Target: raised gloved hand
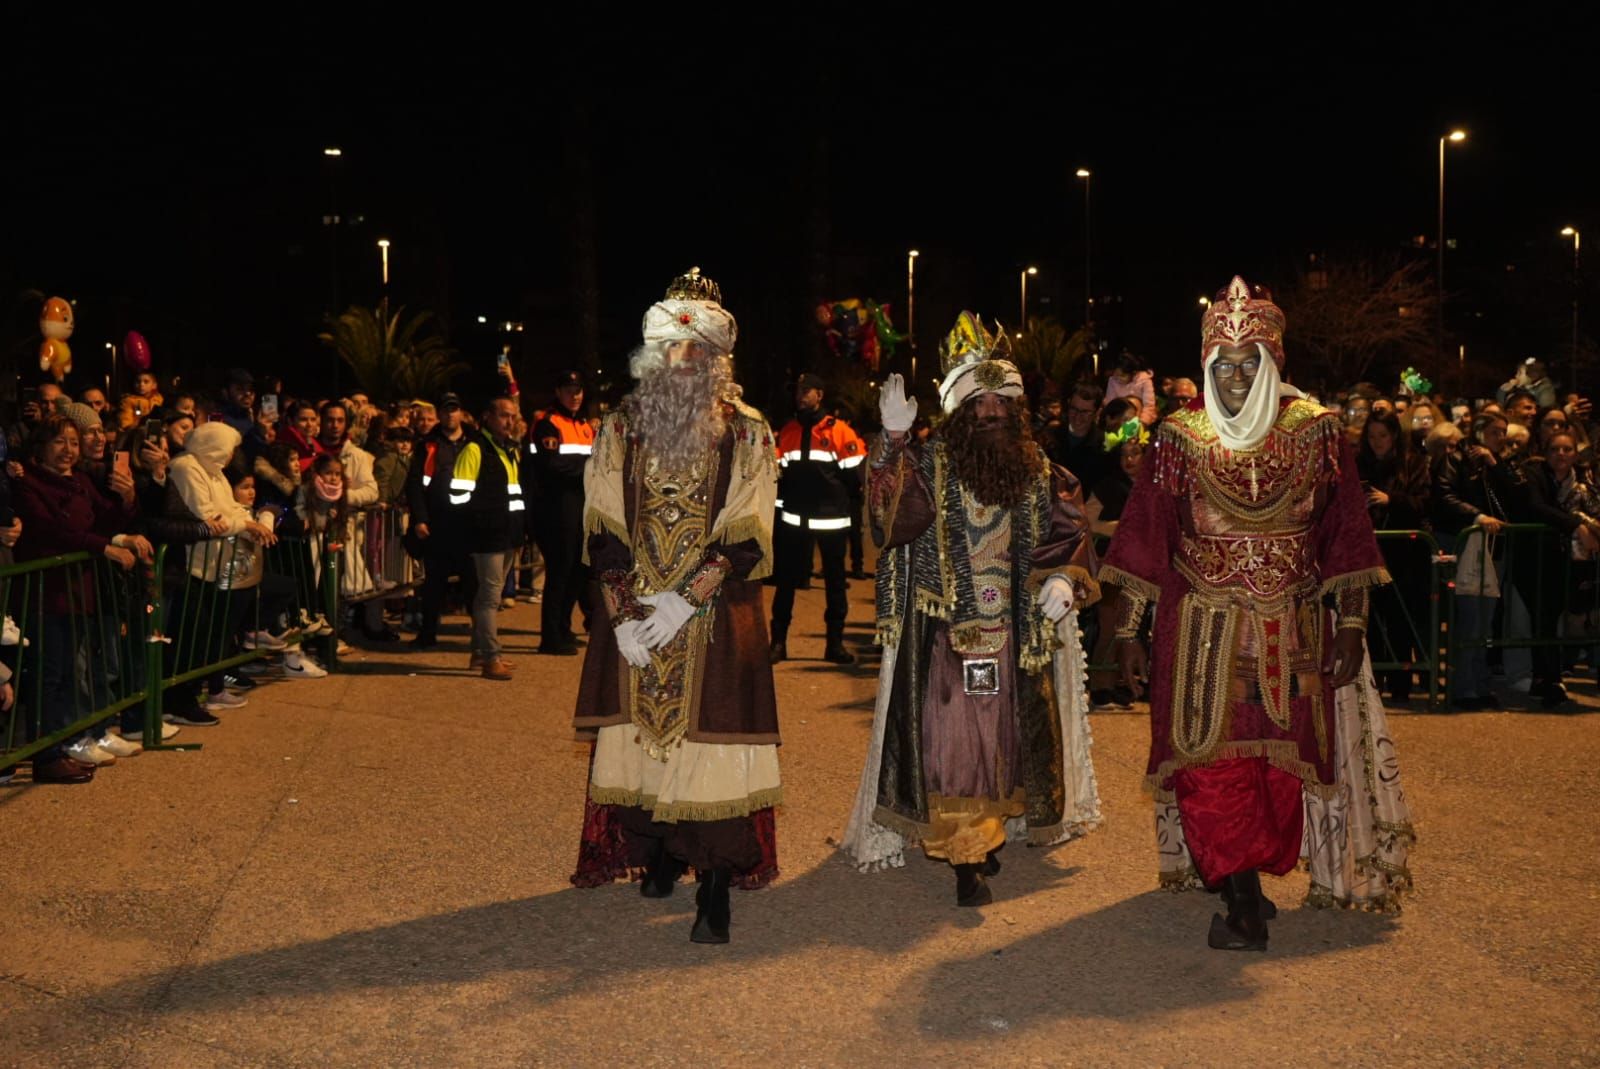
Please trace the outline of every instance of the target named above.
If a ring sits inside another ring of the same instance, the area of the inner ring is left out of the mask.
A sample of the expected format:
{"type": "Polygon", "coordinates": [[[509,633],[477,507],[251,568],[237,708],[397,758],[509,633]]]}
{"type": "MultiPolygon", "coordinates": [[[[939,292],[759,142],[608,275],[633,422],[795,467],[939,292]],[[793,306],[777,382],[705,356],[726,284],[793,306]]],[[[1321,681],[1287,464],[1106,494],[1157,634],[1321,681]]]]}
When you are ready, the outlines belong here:
{"type": "Polygon", "coordinates": [[[1072,583],[1063,575],[1052,575],[1044,582],[1037,596],[1038,603],[1045,617],[1053,623],[1058,622],[1066,616],[1073,606],[1074,596],[1072,583]]]}
{"type": "Polygon", "coordinates": [[[879,402],[881,423],[885,431],[895,434],[903,434],[911,428],[917,416],[917,401],[906,396],[903,377],[896,372],[886,378],[880,390],[879,402]]]}
{"type": "Polygon", "coordinates": [[[645,668],[650,662],[650,651],[639,638],[638,633],[640,621],[627,620],[615,624],[614,631],[620,654],[634,668],[645,668]]]}
{"type": "Polygon", "coordinates": [[[653,607],[655,611],[638,625],[638,639],[649,649],[657,649],[669,643],[696,610],[690,603],[675,591],[667,591],[659,594],[645,595],[639,598],[640,602],[653,607]]]}

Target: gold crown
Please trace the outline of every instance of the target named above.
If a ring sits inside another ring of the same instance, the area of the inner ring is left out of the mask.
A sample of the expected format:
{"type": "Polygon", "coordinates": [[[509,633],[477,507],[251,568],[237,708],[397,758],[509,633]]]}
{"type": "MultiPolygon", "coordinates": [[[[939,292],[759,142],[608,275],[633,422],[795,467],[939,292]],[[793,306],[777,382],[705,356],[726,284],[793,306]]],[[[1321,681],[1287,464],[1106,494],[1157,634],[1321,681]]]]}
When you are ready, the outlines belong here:
{"type": "Polygon", "coordinates": [[[995,333],[990,333],[983,324],[980,317],[968,311],[961,311],[955,325],[942,342],[940,348],[942,371],[946,375],[963,364],[992,360],[1008,360],[1010,356],[1010,342],[1004,328],[997,321],[995,333]]]}
{"type": "Polygon", "coordinates": [[[721,290],[715,282],[701,275],[701,269],[695,265],[686,274],[676,277],[667,288],[664,299],[700,301],[721,304],[721,290]]]}

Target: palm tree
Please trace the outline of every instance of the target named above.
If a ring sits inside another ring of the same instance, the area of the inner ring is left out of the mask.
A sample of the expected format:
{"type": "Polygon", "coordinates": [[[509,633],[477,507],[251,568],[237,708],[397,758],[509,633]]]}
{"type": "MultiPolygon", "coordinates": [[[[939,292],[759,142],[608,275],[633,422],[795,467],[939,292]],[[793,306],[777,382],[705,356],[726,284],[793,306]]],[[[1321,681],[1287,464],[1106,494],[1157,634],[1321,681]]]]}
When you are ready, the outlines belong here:
{"type": "Polygon", "coordinates": [[[390,314],[385,301],[375,308],[353,306],[328,323],[329,329],[318,334],[319,340],[335,350],[373,400],[434,396],[446,389],[452,376],[467,370],[467,365],[457,360],[457,350],[449,346],[431,311],[425,309],[409,316],[403,305],[390,314]]]}
{"type": "Polygon", "coordinates": [[[1081,328],[1069,334],[1066,328],[1053,317],[1029,318],[1025,332],[1012,344],[1013,360],[1019,370],[1025,373],[1034,372],[1054,383],[1063,383],[1074,365],[1087,351],[1087,333],[1081,328]]]}

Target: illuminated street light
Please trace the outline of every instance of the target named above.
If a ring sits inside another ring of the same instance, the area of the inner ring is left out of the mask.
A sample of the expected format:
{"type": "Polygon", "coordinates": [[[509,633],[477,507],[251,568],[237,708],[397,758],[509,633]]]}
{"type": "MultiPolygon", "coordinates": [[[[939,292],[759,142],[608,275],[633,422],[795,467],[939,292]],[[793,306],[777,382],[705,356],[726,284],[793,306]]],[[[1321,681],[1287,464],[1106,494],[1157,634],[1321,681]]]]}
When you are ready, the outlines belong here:
{"type": "Polygon", "coordinates": [[[916,361],[917,345],[914,327],[915,293],[914,287],[915,281],[914,269],[916,259],[921,255],[918,249],[910,249],[907,253],[907,328],[906,332],[910,347],[910,392],[914,397],[916,386],[916,361]]]}
{"type": "Polygon", "coordinates": [[[476,317],[479,324],[488,324],[487,316],[480,315],[476,317]]]}
{"type": "Polygon", "coordinates": [[[1211,299],[1201,295],[1198,299],[1199,306],[1203,308],[1209,308],[1212,302],[1211,299]]]}
{"type": "Polygon", "coordinates": [[[389,250],[391,246],[391,242],[385,238],[380,238],[377,242],[381,258],[382,280],[384,286],[387,287],[389,283],[389,250]]]}
{"type": "Polygon", "coordinates": [[[1566,226],[1560,232],[1561,236],[1571,238],[1573,243],[1572,306],[1572,350],[1570,375],[1572,384],[1571,388],[1574,393],[1578,392],[1577,375],[1579,348],[1579,322],[1580,264],[1581,233],[1576,227],[1566,226]]]}
{"type": "Polygon", "coordinates": [[[342,157],[342,148],[330,146],[323,149],[323,153],[325,157],[342,157]]]}
{"type": "Polygon", "coordinates": [[[1445,201],[1445,147],[1447,142],[1459,144],[1466,140],[1467,135],[1464,130],[1456,129],[1439,138],[1438,147],[1438,215],[1436,292],[1436,365],[1442,372],[1444,344],[1444,306],[1445,294],[1444,283],[1445,249],[1446,245],[1444,215],[1445,201]]]}
{"type": "MultiPolygon", "coordinates": [[[[1026,329],[1027,283],[1029,276],[1036,276],[1038,272],[1037,266],[1029,266],[1020,272],[1021,301],[1020,305],[1019,326],[1026,329]]],[[[1021,338],[1021,332],[1017,336],[1021,338]]]]}
{"type": "Polygon", "coordinates": [[[1078,167],[1074,175],[1084,183],[1084,235],[1085,306],[1085,326],[1086,330],[1092,325],[1092,236],[1091,191],[1092,173],[1087,167],[1078,167]]]}

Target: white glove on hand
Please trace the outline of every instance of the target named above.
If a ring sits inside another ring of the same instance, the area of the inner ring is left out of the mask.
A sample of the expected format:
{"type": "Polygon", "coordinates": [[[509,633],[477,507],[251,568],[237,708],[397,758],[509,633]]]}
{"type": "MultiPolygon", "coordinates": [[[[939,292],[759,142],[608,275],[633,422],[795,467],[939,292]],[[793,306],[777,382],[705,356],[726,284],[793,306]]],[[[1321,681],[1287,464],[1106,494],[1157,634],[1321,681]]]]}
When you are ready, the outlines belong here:
{"type": "Polygon", "coordinates": [[[1066,616],[1073,606],[1074,596],[1072,583],[1063,575],[1052,575],[1043,584],[1038,595],[1038,603],[1045,617],[1054,624],[1066,616]]]}
{"type": "Polygon", "coordinates": [[[638,631],[641,621],[627,620],[615,625],[614,632],[619,650],[624,659],[634,668],[643,668],[648,666],[651,659],[649,649],[639,640],[638,631]]]}
{"type": "Polygon", "coordinates": [[[648,649],[657,649],[669,643],[696,610],[676,591],[667,591],[663,593],[639,597],[641,602],[654,607],[654,612],[638,625],[638,638],[648,649]]]}
{"type": "Polygon", "coordinates": [[[907,432],[914,423],[917,413],[917,403],[915,399],[906,397],[903,377],[897,373],[888,375],[880,389],[879,403],[881,423],[885,431],[900,434],[907,432]]]}

